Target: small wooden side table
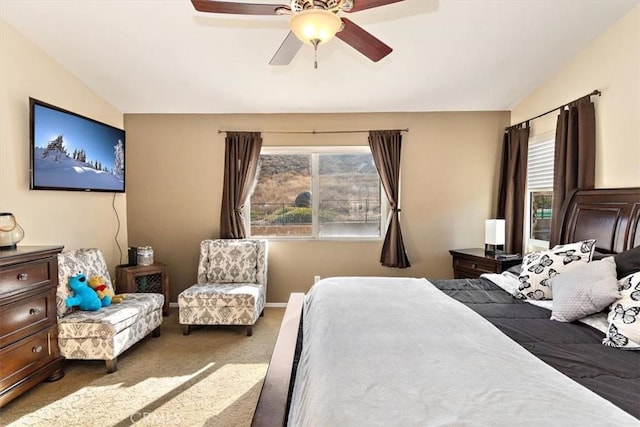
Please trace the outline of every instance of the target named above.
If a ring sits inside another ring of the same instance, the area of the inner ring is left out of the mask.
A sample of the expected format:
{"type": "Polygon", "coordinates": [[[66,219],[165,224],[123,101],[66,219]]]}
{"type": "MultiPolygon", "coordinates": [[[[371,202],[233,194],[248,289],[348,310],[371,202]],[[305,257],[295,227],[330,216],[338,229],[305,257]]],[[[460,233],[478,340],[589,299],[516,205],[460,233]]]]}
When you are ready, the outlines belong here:
{"type": "Polygon", "coordinates": [[[458,279],[463,278],[477,278],[484,273],[501,273],[509,268],[522,262],[522,256],[510,257],[506,259],[502,259],[499,255],[485,253],[484,249],[480,248],[472,248],[468,249],[455,249],[449,251],[453,259],[454,278],[458,279]]]}
{"type": "Polygon", "coordinates": [[[164,295],[163,316],[169,316],[169,276],[168,267],[164,264],[157,262],[151,265],[121,266],[116,266],[116,293],[142,293],[146,292],[155,293],[161,293],[164,295]]]}

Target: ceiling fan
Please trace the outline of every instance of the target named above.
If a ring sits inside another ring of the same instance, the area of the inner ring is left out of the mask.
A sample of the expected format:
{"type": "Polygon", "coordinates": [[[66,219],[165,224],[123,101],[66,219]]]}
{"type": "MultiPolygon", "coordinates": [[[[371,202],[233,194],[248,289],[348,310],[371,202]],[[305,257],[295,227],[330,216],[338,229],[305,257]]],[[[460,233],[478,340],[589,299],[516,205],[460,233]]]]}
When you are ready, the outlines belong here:
{"type": "MultiPolygon", "coordinates": [[[[377,62],[392,52],[392,48],[387,45],[359,26],[348,19],[337,16],[338,12],[350,13],[400,2],[405,0],[291,0],[289,5],[281,4],[266,4],[244,3],[210,0],[191,0],[195,9],[201,12],[251,15],[290,15],[290,31],[270,62],[270,65],[288,65],[304,43],[314,46],[317,57],[317,49],[318,45],[325,43],[335,36],[342,40],[373,61],[377,62]]],[[[317,58],[314,66],[317,68],[317,58]]]]}

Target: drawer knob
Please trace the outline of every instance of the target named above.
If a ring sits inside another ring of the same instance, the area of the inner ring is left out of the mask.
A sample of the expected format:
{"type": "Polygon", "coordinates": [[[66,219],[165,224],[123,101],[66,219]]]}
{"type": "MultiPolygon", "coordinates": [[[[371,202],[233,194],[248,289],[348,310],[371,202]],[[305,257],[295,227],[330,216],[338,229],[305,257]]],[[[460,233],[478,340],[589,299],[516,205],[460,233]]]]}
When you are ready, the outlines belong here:
{"type": "Polygon", "coordinates": [[[29,310],[29,314],[32,315],[37,315],[41,313],[41,310],[38,308],[32,308],[29,310]]]}
{"type": "Polygon", "coordinates": [[[29,276],[28,273],[22,273],[18,275],[18,280],[23,281],[24,281],[28,280],[29,276]]]}
{"type": "Polygon", "coordinates": [[[32,352],[34,353],[38,353],[42,352],[43,348],[43,347],[39,345],[32,347],[32,352]]]}
{"type": "Polygon", "coordinates": [[[478,265],[477,267],[477,264],[473,263],[472,266],[473,269],[477,269],[478,265]]]}

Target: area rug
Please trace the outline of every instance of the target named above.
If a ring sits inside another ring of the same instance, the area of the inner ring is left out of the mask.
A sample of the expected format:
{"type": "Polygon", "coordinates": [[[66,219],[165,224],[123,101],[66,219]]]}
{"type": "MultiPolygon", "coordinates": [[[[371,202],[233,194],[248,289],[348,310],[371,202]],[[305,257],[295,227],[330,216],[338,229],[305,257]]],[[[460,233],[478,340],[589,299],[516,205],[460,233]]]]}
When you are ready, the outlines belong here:
{"type": "Polygon", "coordinates": [[[249,426],[255,407],[284,312],[282,308],[267,308],[255,326],[253,336],[246,337],[245,328],[232,326],[212,327],[192,327],[190,335],[184,337],[178,321],[177,309],[171,309],[170,316],[164,318],[161,338],[147,337],[118,358],[118,372],[107,375],[103,361],[66,361],[64,378],[56,382],[42,383],[0,409],[0,425],[19,426],[219,426],[249,426]]]}

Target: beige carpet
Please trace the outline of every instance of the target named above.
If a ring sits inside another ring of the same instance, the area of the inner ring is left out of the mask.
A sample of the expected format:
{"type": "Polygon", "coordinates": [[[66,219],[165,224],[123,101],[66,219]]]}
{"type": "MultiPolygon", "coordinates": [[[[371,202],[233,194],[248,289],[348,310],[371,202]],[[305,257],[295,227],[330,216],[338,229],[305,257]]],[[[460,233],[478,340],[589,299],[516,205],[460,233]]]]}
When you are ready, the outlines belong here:
{"type": "Polygon", "coordinates": [[[282,318],[285,309],[267,308],[255,326],[253,336],[246,337],[244,328],[232,327],[193,327],[190,336],[183,336],[177,320],[177,309],[172,309],[170,316],[164,318],[161,338],[147,337],[118,358],[118,372],[106,374],[104,361],[66,361],[64,379],[50,383],[42,383],[0,409],[0,425],[25,426],[163,426],[246,426],[250,424],[282,318]]]}

